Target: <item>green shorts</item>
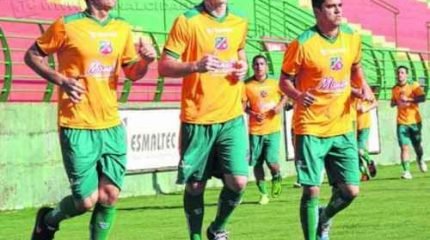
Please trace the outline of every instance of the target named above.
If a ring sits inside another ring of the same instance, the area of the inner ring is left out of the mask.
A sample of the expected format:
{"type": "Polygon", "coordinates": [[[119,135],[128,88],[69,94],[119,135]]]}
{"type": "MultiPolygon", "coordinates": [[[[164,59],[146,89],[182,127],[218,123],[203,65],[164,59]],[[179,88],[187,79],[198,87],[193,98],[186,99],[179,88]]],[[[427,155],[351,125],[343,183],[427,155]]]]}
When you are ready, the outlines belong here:
{"type": "Polygon", "coordinates": [[[246,129],[244,120],[241,116],[223,123],[211,124],[207,125],[183,123],[181,124],[180,143],[180,160],[178,168],[177,184],[182,184],[192,182],[203,182],[214,176],[220,178],[225,174],[229,174],[237,176],[248,176],[248,164],[246,156],[248,149],[248,143],[246,129]]]}
{"type": "Polygon", "coordinates": [[[74,198],[82,200],[88,197],[98,189],[99,179],[101,175],[105,176],[121,190],[126,170],[126,137],[125,130],[122,125],[110,128],[98,130],[75,129],[65,128],[60,128],[60,139],[63,161],[71,186],[72,193],[74,198]]]}
{"type": "Polygon", "coordinates": [[[370,129],[368,128],[364,128],[357,131],[357,139],[358,149],[362,149],[367,150],[368,146],[368,142],[370,131],[370,129]]]}
{"type": "Polygon", "coordinates": [[[331,137],[319,137],[308,135],[296,135],[295,163],[298,176],[298,182],[304,185],[315,186],[321,185],[321,176],[324,165],[325,166],[330,185],[335,185],[339,183],[343,183],[353,185],[359,185],[359,164],[355,134],[352,132],[347,134],[331,137]]]}
{"type": "Polygon", "coordinates": [[[422,126],[421,122],[416,124],[407,124],[409,125],[399,124],[397,126],[397,132],[398,142],[399,146],[408,145],[419,146],[421,143],[422,139],[421,128],[422,130],[422,126]]]}
{"type": "Polygon", "coordinates": [[[265,161],[269,164],[277,164],[279,161],[280,155],[279,157],[280,151],[280,132],[270,133],[272,134],[260,135],[249,135],[250,147],[250,160],[249,165],[251,166],[262,165],[265,161]]]}

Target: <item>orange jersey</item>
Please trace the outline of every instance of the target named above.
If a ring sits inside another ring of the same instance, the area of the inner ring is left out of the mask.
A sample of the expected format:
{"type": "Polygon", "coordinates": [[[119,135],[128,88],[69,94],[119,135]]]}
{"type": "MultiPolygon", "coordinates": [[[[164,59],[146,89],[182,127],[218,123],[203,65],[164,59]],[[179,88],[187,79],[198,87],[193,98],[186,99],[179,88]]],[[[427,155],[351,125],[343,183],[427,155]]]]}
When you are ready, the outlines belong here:
{"type": "Polygon", "coordinates": [[[263,135],[272,133],[280,131],[281,127],[281,118],[280,114],[274,115],[270,113],[270,110],[277,106],[283,96],[279,88],[278,80],[268,79],[261,82],[252,79],[245,83],[245,99],[249,102],[250,110],[257,113],[266,113],[266,118],[262,122],[258,122],[256,118],[252,115],[250,115],[249,120],[249,130],[251,134],[256,135],[263,135]]]}
{"type": "Polygon", "coordinates": [[[315,26],[308,29],[289,45],[285,54],[282,69],[283,73],[290,75],[296,76],[295,86],[299,91],[303,92],[307,91],[315,97],[315,103],[309,107],[305,107],[299,104],[295,104],[294,115],[294,129],[296,134],[303,135],[312,135],[322,137],[329,137],[344,134],[352,131],[351,102],[351,69],[353,64],[359,64],[361,57],[361,43],[360,36],[345,25],[341,25],[338,36],[334,39],[328,39],[320,34],[315,26]]]}
{"type": "Polygon", "coordinates": [[[59,88],[59,95],[58,122],[61,127],[85,129],[100,129],[112,127],[120,124],[116,91],[119,73],[122,66],[136,60],[137,56],[133,41],[131,28],[124,20],[109,17],[103,24],[85,12],[75,14],[63,17],[54,22],[49,28],[36,42],[41,51],[48,55],[57,52],[58,64],[58,71],[68,77],[82,77],[78,79],[86,89],[82,96],[81,102],[74,104],[63,90],[59,88]]]}
{"type": "MultiPolygon", "coordinates": [[[[369,128],[371,127],[371,115],[370,111],[364,112],[358,112],[357,110],[357,129],[359,130],[369,128]]],[[[360,106],[364,106],[362,107],[368,108],[368,107],[371,103],[367,102],[369,101],[364,101],[360,99],[357,100],[357,105],[360,106]]]]}
{"type": "MultiPolygon", "coordinates": [[[[413,124],[421,122],[421,118],[419,110],[419,107],[417,103],[410,103],[406,106],[397,106],[397,124],[413,124]]],[[[416,97],[424,95],[424,91],[417,82],[409,83],[409,82],[402,86],[397,85],[393,87],[392,92],[392,101],[397,101],[403,96],[409,99],[412,99],[416,97]]]]}
{"type": "Polygon", "coordinates": [[[184,77],[183,81],[181,103],[181,120],[188,123],[203,124],[221,123],[237,117],[243,114],[242,103],[242,91],[241,83],[230,78],[229,73],[234,68],[234,64],[238,59],[238,51],[244,49],[247,32],[247,21],[242,17],[238,15],[229,8],[225,17],[221,18],[216,18],[207,13],[202,3],[177,18],[172,28],[165,46],[165,53],[175,58],[179,58],[184,62],[193,62],[198,61],[206,55],[210,54],[214,55],[223,62],[223,71],[203,73],[194,73],[184,77]]]}

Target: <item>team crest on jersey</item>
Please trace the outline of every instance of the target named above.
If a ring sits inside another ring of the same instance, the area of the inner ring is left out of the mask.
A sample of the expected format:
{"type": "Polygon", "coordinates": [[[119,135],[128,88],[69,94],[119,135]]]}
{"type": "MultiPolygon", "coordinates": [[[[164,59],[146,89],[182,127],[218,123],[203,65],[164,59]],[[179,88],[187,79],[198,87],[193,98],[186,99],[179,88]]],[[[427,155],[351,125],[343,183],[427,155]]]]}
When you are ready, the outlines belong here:
{"type": "Polygon", "coordinates": [[[336,71],[338,71],[342,69],[343,68],[343,64],[342,59],[341,57],[332,57],[330,60],[330,66],[331,70],[336,71]]]}
{"type": "Polygon", "coordinates": [[[268,92],[266,90],[262,90],[261,92],[260,90],[260,95],[263,99],[264,98],[268,96],[268,92]]]}
{"type": "Polygon", "coordinates": [[[227,37],[217,37],[215,40],[215,49],[220,50],[226,50],[228,47],[228,41],[227,37]]]}
{"type": "Polygon", "coordinates": [[[99,52],[104,55],[106,55],[112,53],[113,49],[112,44],[110,41],[102,40],[104,41],[100,41],[99,46],[99,52]]]}

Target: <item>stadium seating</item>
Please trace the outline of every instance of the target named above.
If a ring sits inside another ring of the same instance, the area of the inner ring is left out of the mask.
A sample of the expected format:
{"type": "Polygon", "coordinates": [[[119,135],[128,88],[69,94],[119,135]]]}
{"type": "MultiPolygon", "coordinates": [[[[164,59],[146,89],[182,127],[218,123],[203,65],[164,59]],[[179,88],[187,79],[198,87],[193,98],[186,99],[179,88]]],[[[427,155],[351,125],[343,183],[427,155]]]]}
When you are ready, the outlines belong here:
{"type": "MultiPolygon", "coordinates": [[[[380,0],[370,1],[351,1],[344,5],[345,20],[361,33],[363,45],[363,65],[367,79],[378,91],[380,99],[390,99],[391,88],[395,83],[395,68],[400,65],[407,65],[411,70],[411,77],[419,81],[427,90],[429,83],[429,70],[427,55],[423,53],[426,37],[425,26],[409,22],[423,21],[430,11],[422,1],[417,0],[411,3],[400,0],[389,1],[400,9],[399,20],[399,48],[395,46],[394,28],[380,28],[381,24],[392,26],[393,17],[391,13],[371,2],[380,0]],[[414,11],[401,11],[402,8],[411,7],[414,11]],[[412,32],[416,35],[407,34],[403,31],[412,32]],[[361,9],[359,14],[354,9],[361,9]]],[[[38,77],[24,65],[22,57],[25,51],[41,33],[53,19],[59,15],[77,11],[77,7],[62,7],[47,5],[38,8],[55,8],[59,11],[40,11],[36,8],[31,11],[24,9],[16,12],[17,7],[0,4],[2,11],[0,22],[0,41],[3,52],[0,56],[0,101],[21,102],[56,101],[55,87],[38,77]],[[28,20],[36,17],[50,20],[46,21],[28,20]]],[[[246,50],[249,57],[262,53],[268,57],[270,65],[270,74],[278,78],[283,56],[283,47],[304,30],[315,23],[309,0],[251,0],[253,1],[230,0],[232,5],[240,8],[247,13],[250,23],[246,50]],[[273,44],[281,46],[281,49],[274,49],[273,44]],[[268,45],[272,40],[272,48],[268,45]]],[[[166,40],[167,33],[176,16],[201,0],[167,0],[156,5],[143,4],[146,0],[142,0],[142,5],[131,6],[127,5],[128,0],[120,0],[114,12],[127,20],[135,26],[136,42],[140,36],[154,44],[160,54],[166,40]]],[[[143,80],[133,83],[126,81],[122,75],[117,98],[122,102],[158,102],[178,102],[180,98],[181,79],[159,78],[155,63],[150,66],[148,74],[143,80]]],[[[50,67],[56,66],[55,58],[49,58],[50,67]]]]}

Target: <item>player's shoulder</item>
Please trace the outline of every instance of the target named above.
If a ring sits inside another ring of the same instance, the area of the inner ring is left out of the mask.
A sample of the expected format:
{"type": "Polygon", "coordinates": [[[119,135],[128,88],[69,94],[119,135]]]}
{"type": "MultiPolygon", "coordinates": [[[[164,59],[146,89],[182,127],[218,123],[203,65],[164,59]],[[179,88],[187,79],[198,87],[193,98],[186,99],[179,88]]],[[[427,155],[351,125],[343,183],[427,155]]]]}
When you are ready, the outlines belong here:
{"type": "Polygon", "coordinates": [[[340,32],[344,33],[342,34],[353,35],[358,35],[358,32],[355,30],[349,25],[345,23],[342,23],[339,28],[340,30],[340,32]]]}
{"type": "Polygon", "coordinates": [[[295,43],[303,45],[304,44],[310,40],[314,36],[318,34],[316,26],[313,26],[307,29],[298,36],[292,43],[295,43]]]}
{"type": "Polygon", "coordinates": [[[69,15],[64,15],[62,18],[65,24],[67,24],[81,20],[85,19],[87,17],[85,13],[83,12],[75,12],[77,13],[67,14],[69,15]]]}
{"type": "Polygon", "coordinates": [[[255,81],[255,80],[254,76],[250,76],[252,77],[249,77],[246,79],[244,81],[245,86],[248,86],[254,83],[255,81]]]}
{"type": "Polygon", "coordinates": [[[179,18],[183,18],[189,20],[194,18],[202,14],[204,10],[204,8],[203,4],[199,4],[187,10],[181,15],[180,14],[179,18]]]}

